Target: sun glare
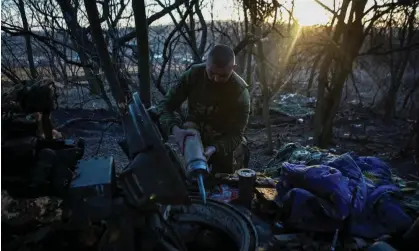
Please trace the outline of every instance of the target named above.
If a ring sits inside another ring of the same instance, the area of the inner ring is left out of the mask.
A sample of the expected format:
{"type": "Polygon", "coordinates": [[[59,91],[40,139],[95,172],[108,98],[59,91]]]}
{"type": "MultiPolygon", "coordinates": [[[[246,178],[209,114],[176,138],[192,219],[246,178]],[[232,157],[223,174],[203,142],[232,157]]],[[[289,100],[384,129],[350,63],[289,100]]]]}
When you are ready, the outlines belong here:
{"type": "MultiPolygon", "coordinates": [[[[298,22],[299,24],[304,26],[323,25],[328,23],[330,16],[326,10],[317,3],[312,0],[296,0],[296,1],[294,9],[294,17],[298,22]]],[[[328,1],[323,1],[326,5],[328,1]]]]}

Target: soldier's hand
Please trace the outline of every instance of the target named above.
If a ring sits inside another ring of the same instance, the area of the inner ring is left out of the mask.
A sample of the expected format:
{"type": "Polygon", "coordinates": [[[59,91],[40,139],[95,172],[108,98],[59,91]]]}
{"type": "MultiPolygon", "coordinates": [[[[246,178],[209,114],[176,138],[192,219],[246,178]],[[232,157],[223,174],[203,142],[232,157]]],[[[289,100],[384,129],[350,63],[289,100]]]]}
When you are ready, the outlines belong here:
{"type": "Polygon", "coordinates": [[[214,146],[209,146],[205,148],[204,153],[205,158],[206,156],[207,162],[211,156],[216,152],[216,147],[214,146]]]}
{"type": "Polygon", "coordinates": [[[175,139],[175,140],[179,147],[183,155],[184,147],[184,143],[187,136],[194,136],[196,135],[196,131],[195,130],[187,129],[182,129],[176,126],[172,128],[172,133],[175,139]]]}

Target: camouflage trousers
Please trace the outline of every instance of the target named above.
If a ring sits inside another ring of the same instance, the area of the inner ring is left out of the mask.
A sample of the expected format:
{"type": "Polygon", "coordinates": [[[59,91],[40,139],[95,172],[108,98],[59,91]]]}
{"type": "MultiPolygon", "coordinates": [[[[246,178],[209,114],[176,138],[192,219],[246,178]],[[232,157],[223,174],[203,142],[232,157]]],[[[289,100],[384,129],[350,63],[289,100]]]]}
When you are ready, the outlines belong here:
{"type": "Polygon", "coordinates": [[[212,168],[211,172],[214,173],[232,173],[235,171],[234,168],[234,162],[233,153],[230,153],[226,155],[218,154],[220,153],[214,153],[216,154],[212,155],[208,163],[211,167],[212,168]]]}
{"type": "Polygon", "coordinates": [[[226,155],[218,154],[216,153],[210,157],[209,164],[211,165],[213,174],[218,173],[234,173],[237,169],[248,168],[249,158],[250,160],[250,155],[248,147],[246,138],[243,138],[241,144],[237,147],[235,151],[226,155]]]}

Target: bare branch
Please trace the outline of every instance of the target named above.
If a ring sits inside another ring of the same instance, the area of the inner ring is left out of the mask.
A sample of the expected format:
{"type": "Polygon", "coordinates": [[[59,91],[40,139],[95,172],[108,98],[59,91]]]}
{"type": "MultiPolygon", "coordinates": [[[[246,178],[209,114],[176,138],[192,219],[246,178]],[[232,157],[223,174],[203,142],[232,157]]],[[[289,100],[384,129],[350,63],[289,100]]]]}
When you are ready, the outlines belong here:
{"type": "MultiPolygon", "coordinates": [[[[148,18],[147,17],[147,21],[148,25],[152,24],[155,21],[174,10],[184,4],[185,0],[177,0],[175,3],[169,6],[168,6],[160,12],[154,14],[148,18]]],[[[133,31],[120,38],[116,43],[119,45],[121,45],[135,38],[137,36],[136,35],[135,31],[133,31]]]]}

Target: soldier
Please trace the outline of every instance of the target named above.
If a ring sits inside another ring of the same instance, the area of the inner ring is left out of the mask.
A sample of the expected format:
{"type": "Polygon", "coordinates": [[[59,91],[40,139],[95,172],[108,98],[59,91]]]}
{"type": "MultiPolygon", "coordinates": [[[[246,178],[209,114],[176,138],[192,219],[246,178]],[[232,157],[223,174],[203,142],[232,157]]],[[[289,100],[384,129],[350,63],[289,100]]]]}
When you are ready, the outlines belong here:
{"type": "Polygon", "coordinates": [[[169,135],[172,134],[180,148],[183,152],[183,143],[186,136],[193,134],[188,128],[192,127],[198,130],[205,148],[204,153],[212,167],[212,173],[234,173],[233,162],[233,152],[242,143],[244,131],[247,125],[250,109],[250,97],[246,82],[234,71],[235,63],[235,56],[232,49],[224,45],[215,45],[209,53],[206,63],[194,65],[182,75],[177,84],[171,88],[158,108],[159,112],[159,120],[163,131],[169,135]],[[186,99],[188,106],[188,112],[185,122],[175,111],[179,109],[186,99]]]}

